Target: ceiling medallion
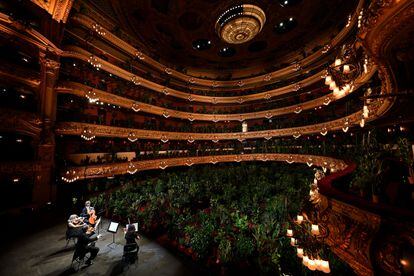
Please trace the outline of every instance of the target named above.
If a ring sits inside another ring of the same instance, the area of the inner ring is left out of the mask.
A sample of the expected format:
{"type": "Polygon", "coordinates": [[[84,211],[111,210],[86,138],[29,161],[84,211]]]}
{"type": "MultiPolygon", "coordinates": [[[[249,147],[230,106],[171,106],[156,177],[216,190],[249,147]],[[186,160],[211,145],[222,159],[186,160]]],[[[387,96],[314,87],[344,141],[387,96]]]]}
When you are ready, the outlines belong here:
{"type": "Polygon", "coordinates": [[[249,41],[255,37],[262,29],[264,25],[266,20],[266,16],[263,10],[257,6],[249,4],[240,4],[232,7],[223,12],[219,17],[216,22],[215,28],[218,35],[222,40],[228,43],[233,44],[240,44],[249,41]]]}

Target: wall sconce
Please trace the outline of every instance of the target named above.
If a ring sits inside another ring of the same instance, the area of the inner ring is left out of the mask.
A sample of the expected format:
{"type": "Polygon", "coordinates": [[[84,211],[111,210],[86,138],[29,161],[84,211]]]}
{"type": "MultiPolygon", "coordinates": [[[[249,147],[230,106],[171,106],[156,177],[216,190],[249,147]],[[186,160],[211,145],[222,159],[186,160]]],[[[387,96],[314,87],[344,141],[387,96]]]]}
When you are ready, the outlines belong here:
{"type": "Polygon", "coordinates": [[[99,101],[99,99],[96,95],[96,92],[91,89],[92,90],[88,90],[85,94],[86,98],[88,99],[89,103],[94,103],[98,101],[99,101]]]}
{"type": "Polygon", "coordinates": [[[127,139],[131,142],[136,142],[138,139],[135,134],[136,133],[131,132],[128,134],[128,138],[127,139]]]}
{"type": "Polygon", "coordinates": [[[136,103],[133,103],[131,107],[133,111],[138,112],[141,110],[139,104],[135,102],[136,103]]]}
{"type": "Polygon", "coordinates": [[[159,167],[159,168],[163,170],[167,168],[168,166],[165,161],[161,161],[159,167]]]}
{"type": "Polygon", "coordinates": [[[290,164],[294,163],[293,156],[289,156],[286,160],[286,162],[290,164]]]}
{"type": "Polygon", "coordinates": [[[302,108],[303,107],[299,106],[295,108],[294,113],[298,114],[302,112],[302,108]]]}
{"type": "Polygon", "coordinates": [[[132,75],[130,79],[132,83],[134,83],[136,85],[140,85],[141,83],[137,76],[133,75],[132,75]]]}
{"type": "Polygon", "coordinates": [[[144,54],[140,51],[137,50],[135,53],[135,57],[136,57],[141,60],[144,60],[145,58],[144,54]]]}
{"type": "Polygon", "coordinates": [[[162,115],[166,118],[170,117],[169,113],[167,112],[169,111],[164,110],[162,115]]]}
{"type": "Polygon", "coordinates": [[[162,93],[166,94],[164,95],[169,95],[169,91],[168,88],[164,87],[162,90],[162,93]]]}
{"type": "Polygon", "coordinates": [[[293,136],[296,140],[297,139],[301,136],[301,133],[297,131],[293,134],[293,136]]]}
{"type": "Polygon", "coordinates": [[[167,143],[169,140],[166,135],[162,135],[161,137],[161,141],[164,143],[167,143]]]}
{"type": "Polygon", "coordinates": [[[92,134],[92,132],[89,128],[85,127],[87,128],[84,128],[83,133],[82,131],[81,138],[83,138],[85,140],[89,141],[93,140],[96,136],[92,134]]]}
{"type": "Polygon", "coordinates": [[[135,174],[137,172],[137,168],[135,166],[131,161],[128,166],[127,171],[129,174],[135,174]]]}

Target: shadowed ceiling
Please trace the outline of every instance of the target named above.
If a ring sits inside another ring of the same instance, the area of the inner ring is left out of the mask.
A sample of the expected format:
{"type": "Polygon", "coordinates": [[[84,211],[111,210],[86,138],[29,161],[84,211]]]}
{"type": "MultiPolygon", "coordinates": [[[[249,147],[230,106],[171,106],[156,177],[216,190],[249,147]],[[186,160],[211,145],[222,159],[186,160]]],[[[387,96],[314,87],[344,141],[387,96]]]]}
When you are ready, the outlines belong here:
{"type": "Polygon", "coordinates": [[[254,4],[262,8],[266,15],[266,22],[262,31],[252,40],[246,43],[237,45],[230,45],[221,40],[216,33],[214,28],[217,18],[227,9],[242,2],[238,1],[202,0],[184,0],[180,1],[166,0],[90,0],[98,7],[110,14],[119,22],[121,28],[139,41],[144,51],[158,58],[160,62],[188,73],[202,68],[211,72],[234,71],[249,68],[253,71],[267,71],[279,67],[283,63],[290,63],[299,56],[303,56],[304,46],[311,49],[322,43],[326,43],[346,24],[349,14],[355,10],[358,0],[353,0],[288,0],[289,5],[282,5],[286,1],[278,0],[249,1],[241,3],[254,4]],[[212,42],[208,49],[202,50],[197,49],[193,44],[198,40],[206,40],[212,42]],[[229,56],[220,55],[220,50],[226,47],[231,47],[229,56]],[[289,24],[289,18],[293,18],[293,23],[289,24]],[[280,22],[284,22],[283,28],[280,28],[280,22]]]}

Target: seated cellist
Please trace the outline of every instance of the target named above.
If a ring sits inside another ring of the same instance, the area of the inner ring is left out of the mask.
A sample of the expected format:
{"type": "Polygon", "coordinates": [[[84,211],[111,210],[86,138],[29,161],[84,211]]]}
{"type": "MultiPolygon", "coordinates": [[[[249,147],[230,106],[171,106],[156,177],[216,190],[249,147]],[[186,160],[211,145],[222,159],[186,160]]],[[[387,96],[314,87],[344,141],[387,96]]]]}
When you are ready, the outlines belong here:
{"type": "Polygon", "coordinates": [[[86,201],[85,204],[85,206],[82,211],[82,215],[91,226],[95,226],[97,219],[96,211],[95,211],[94,207],[91,206],[91,202],[90,201],[86,201]]]}

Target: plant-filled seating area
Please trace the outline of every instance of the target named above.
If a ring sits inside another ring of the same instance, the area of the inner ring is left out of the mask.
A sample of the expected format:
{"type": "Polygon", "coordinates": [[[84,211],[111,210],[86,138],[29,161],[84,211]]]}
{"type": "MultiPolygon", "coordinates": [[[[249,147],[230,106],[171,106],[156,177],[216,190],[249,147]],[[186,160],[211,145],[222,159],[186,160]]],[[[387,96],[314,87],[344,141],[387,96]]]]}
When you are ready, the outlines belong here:
{"type": "MultiPolygon", "coordinates": [[[[211,166],[207,165],[174,171],[164,171],[153,178],[126,178],[122,187],[108,196],[100,195],[92,200],[95,204],[108,211],[114,220],[124,221],[128,218],[139,221],[140,230],[156,238],[162,243],[191,257],[202,265],[214,269],[255,271],[259,274],[276,273],[288,273],[295,276],[303,273],[302,265],[294,253],[290,254],[289,241],[285,236],[288,218],[299,212],[302,202],[309,192],[309,186],[312,181],[313,171],[305,165],[295,165],[296,174],[291,174],[292,167],[278,163],[268,164],[258,163],[211,166]]],[[[330,258],[334,272],[343,273],[350,270],[342,263],[338,261],[325,249],[326,258],[330,258]]]]}

